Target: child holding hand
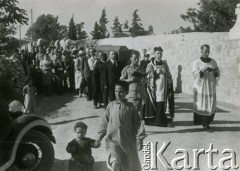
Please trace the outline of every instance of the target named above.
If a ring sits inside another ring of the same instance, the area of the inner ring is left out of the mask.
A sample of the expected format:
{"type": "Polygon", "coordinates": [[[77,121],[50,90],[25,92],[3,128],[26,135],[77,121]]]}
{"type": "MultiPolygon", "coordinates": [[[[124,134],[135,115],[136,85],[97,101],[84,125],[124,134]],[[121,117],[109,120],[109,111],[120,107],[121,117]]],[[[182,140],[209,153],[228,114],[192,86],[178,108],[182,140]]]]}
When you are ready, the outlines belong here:
{"type": "Polygon", "coordinates": [[[84,123],[80,121],[76,123],[74,127],[74,130],[76,134],[76,138],[69,142],[66,148],[66,150],[69,154],[70,152],[72,156],[69,162],[69,168],[68,166],[69,171],[93,171],[94,161],[94,157],[93,159],[91,148],[96,148],[100,147],[101,143],[90,138],[85,137],[85,136],[87,132],[87,128],[88,126],[84,123]]]}
{"type": "Polygon", "coordinates": [[[142,170],[138,155],[138,150],[142,150],[143,140],[146,136],[145,130],[143,124],[141,124],[141,119],[136,109],[132,103],[128,102],[125,98],[128,92],[128,83],[123,81],[118,81],[115,86],[115,94],[116,100],[109,103],[107,107],[105,116],[103,118],[98,132],[99,136],[98,140],[100,143],[104,136],[106,136],[106,141],[105,139],[107,154],[107,167],[113,171],[123,171],[142,170]]]}

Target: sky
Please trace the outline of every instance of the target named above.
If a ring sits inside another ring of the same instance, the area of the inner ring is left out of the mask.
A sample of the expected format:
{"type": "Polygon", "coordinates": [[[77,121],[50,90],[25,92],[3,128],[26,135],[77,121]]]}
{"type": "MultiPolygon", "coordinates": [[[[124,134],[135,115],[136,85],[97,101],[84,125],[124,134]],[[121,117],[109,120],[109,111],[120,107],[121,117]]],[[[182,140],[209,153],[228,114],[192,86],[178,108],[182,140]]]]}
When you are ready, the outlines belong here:
{"type": "MultiPolygon", "coordinates": [[[[190,24],[181,19],[180,15],[186,13],[187,9],[191,7],[197,7],[198,0],[19,0],[18,6],[26,10],[29,18],[29,25],[25,25],[21,27],[21,38],[25,37],[25,34],[31,23],[30,17],[32,8],[33,14],[33,21],[34,23],[39,15],[44,14],[51,14],[57,16],[60,24],[68,25],[73,14],[74,16],[74,20],[76,24],[81,22],[85,22],[84,30],[85,30],[90,38],[91,38],[90,32],[93,30],[95,21],[98,21],[101,15],[102,10],[105,6],[108,22],[109,20],[108,27],[110,34],[111,32],[110,25],[111,27],[115,16],[118,16],[121,23],[125,22],[125,20],[128,20],[130,25],[132,21],[132,16],[134,9],[139,9],[138,13],[142,21],[144,28],[147,29],[149,25],[153,26],[155,34],[160,34],[165,32],[169,32],[182,26],[189,26],[190,24]]],[[[14,36],[19,37],[19,29],[18,33],[14,36]]]]}

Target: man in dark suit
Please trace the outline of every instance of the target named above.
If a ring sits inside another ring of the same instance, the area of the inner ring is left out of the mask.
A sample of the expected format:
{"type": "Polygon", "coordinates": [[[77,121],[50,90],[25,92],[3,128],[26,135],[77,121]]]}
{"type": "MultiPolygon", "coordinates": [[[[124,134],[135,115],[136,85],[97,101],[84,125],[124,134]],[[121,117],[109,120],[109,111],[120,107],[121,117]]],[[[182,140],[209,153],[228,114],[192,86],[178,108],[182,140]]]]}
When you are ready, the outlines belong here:
{"type": "Polygon", "coordinates": [[[86,56],[83,56],[82,61],[82,67],[81,65],[82,71],[82,75],[85,80],[87,84],[87,100],[90,100],[88,101],[92,100],[92,78],[90,70],[88,63],[89,56],[87,53],[86,56]]]}
{"type": "Polygon", "coordinates": [[[109,54],[109,59],[106,63],[104,69],[105,73],[106,83],[108,89],[109,95],[109,99],[110,101],[114,101],[115,99],[115,83],[120,80],[119,79],[121,74],[121,70],[116,58],[116,55],[114,51],[110,51],[109,54]]]}
{"type": "Polygon", "coordinates": [[[104,67],[106,63],[107,59],[107,55],[101,51],[99,53],[99,59],[96,64],[96,66],[94,72],[98,72],[99,74],[99,78],[98,78],[100,82],[98,83],[100,83],[101,93],[101,99],[104,104],[104,106],[105,110],[108,104],[108,92],[106,82],[104,70],[104,67]]]}

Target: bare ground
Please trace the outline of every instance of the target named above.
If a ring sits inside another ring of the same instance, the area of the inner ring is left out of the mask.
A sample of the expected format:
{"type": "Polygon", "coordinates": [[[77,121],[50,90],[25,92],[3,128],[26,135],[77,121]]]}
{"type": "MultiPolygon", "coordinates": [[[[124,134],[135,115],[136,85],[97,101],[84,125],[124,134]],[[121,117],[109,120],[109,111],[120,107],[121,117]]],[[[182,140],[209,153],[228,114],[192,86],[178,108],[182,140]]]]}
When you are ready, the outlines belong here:
{"type": "MultiPolygon", "coordinates": [[[[213,143],[213,148],[218,149],[218,154],[213,154],[213,164],[219,168],[215,169],[220,171],[224,170],[219,165],[219,160],[224,157],[229,156],[229,154],[222,154],[223,150],[227,148],[235,150],[236,156],[236,160],[237,164],[240,164],[240,148],[239,144],[240,136],[239,132],[240,130],[240,121],[239,108],[234,107],[221,104],[218,105],[218,111],[215,117],[212,127],[214,132],[210,133],[204,132],[202,126],[197,126],[193,125],[192,102],[192,97],[185,94],[177,94],[175,97],[176,102],[175,106],[176,112],[174,122],[175,127],[171,128],[163,128],[151,126],[146,126],[147,137],[144,142],[158,142],[158,149],[162,146],[163,142],[171,142],[163,155],[169,163],[175,158],[183,155],[182,153],[178,154],[174,154],[176,150],[181,148],[186,150],[188,152],[190,165],[193,165],[193,149],[209,149],[210,144],[213,143]]],[[[37,106],[37,114],[48,120],[52,127],[53,132],[57,142],[54,146],[55,152],[55,163],[52,171],[67,171],[69,155],[65,149],[67,144],[74,136],[73,126],[75,122],[81,120],[88,125],[88,129],[87,136],[91,138],[96,138],[101,116],[104,115],[104,109],[93,109],[93,103],[88,101],[84,98],[80,98],[72,94],[66,94],[61,96],[53,95],[51,97],[39,96],[37,106]]],[[[105,163],[105,157],[104,140],[101,147],[97,149],[92,149],[95,160],[95,171],[106,171],[108,170],[105,163]]],[[[201,171],[208,171],[210,170],[207,165],[207,155],[204,154],[199,156],[199,166],[201,171]]],[[[158,170],[167,170],[158,160],[158,170]]],[[[143,152],[139,152],[139,156],[141,161],[143,160],[143,152]]],[[[179,166],[184,164],[180,161],[179,166]]],[[[229,160],[225,165],[229,165],[229,160]]],[[[184,170],[193,170],[191,169],[181,169],[184,170]]]]}

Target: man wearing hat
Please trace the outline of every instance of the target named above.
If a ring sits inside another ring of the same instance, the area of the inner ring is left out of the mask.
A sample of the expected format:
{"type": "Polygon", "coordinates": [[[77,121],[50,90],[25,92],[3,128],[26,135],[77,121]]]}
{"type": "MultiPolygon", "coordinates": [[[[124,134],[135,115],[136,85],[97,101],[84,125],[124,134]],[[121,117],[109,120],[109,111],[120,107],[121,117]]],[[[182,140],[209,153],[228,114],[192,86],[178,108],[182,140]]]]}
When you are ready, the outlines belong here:
{"type": "Polygon", "coordinates": [[[159,46],[154,48],[154,58],[151,59],[149,64],[147,66],[146,71],[148,74],[147,79],[148,77],[148,84],[147,89],[148,95],[148,99],[145,111],[145,118],[146,124],[152,124],[148,122],[153,122],[154,125],[159,126],[165,127],[167,126],[171,126],[173,117],[174,117],[174,99],[173,86],[172,77],[166,60],[162,60],[163,49],[159,46]],[[171,114],[168,116],[165,114],[167,113],[171,114]]]}

